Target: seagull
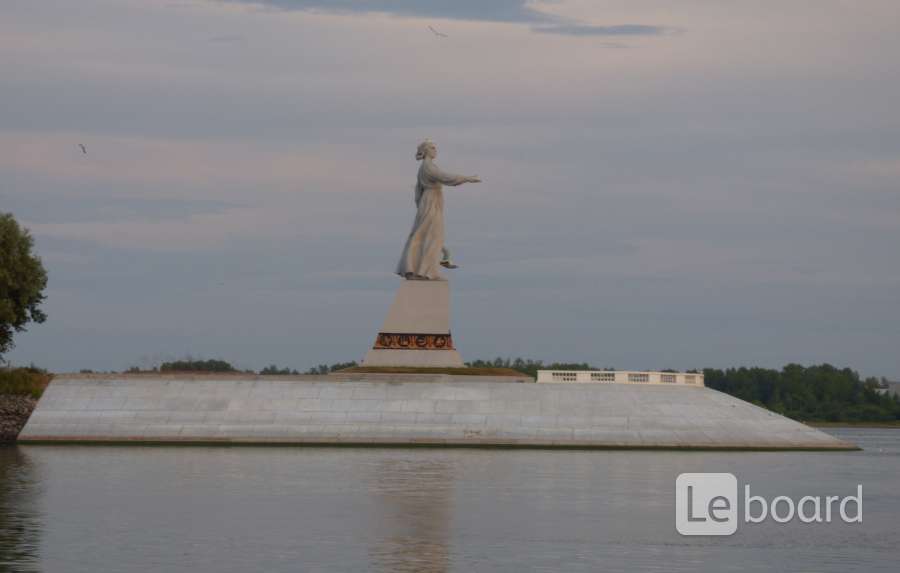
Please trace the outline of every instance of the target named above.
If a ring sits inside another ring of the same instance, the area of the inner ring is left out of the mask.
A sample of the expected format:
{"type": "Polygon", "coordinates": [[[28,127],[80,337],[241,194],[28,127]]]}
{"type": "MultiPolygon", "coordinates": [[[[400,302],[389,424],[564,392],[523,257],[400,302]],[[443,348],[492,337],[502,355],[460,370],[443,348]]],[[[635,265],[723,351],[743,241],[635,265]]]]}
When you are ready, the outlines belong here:
{"type": "Polygon", "coordinates": [[[439,32],[429,25],[428,27],[435,35],[439,37],[446,38],[449,36],[445,34],[440,32],[439,32]]]}
{"type": "Polygon", "coordinates": [[[84,144],[80,143],[78,145],[84,154],[87,154],[86,146],[84,144]]]}

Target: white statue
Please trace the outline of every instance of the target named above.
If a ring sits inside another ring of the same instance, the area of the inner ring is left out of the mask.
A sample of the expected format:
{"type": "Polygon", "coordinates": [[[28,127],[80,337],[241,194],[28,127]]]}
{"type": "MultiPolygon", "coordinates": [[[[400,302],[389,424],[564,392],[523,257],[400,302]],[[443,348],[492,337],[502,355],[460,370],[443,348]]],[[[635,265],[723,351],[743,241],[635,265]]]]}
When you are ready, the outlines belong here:
{"type": "Polygon", "coordinates": [[[450,174],[441,170],[433,161],[437,154],[436,144],[426,139],[417,148],[416,159],[421,161],[415,188],[415,200],[417,211],[413,227],[405,246],[397,267],[396,273],[402,277],[412,280],[444,280],[439,271],[440,266],[452,269],[458,267],[451,260],[450,253],[444,244],[443,194],[442,185],[458,186],[464,183],[481,183],[480,177],[450,174]]]}

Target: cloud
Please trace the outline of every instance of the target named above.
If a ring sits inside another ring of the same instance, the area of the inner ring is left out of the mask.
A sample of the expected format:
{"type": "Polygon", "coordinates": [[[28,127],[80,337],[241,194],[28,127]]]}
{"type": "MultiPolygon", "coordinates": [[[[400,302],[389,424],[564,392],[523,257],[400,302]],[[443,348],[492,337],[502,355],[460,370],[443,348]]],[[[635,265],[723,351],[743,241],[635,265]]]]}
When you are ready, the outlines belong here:
{"type": "MultiPolygon", "coordinates": [[[[335,182],[335,173],[342,173],[341,183],[351,188],[363,186],[367,180],[364,174],[343,169],[346,154],[353,153],[354,145],[320,145],[314,149],[302,144],[275,148],[238,139],[176,139],[87,135],[71,132],[0,132],[0,174],[38,177],[64,183],[74,194],[84,192],[74,184],[93,184],[102,188],[116,188],[118,196],[184,198],[184,187],[196,190],[195,199],[239,199],[251,188],[255,195],[265,191],[291,191],[301,187],[311,189],[335,182]],[[91,153],[84,155],[73,145],[72,141],[84,141],[91,153]]],[[[367,162],[358,158],[355,163],[361,170],[377,168],[377,160],[367,162]]]]}
{"type": "Polygon", "coordinates": [[[876,182],[890,182],[889,190],[896,192],[898,190],[896,183],[900,177],[900,159],[890,158],[875,158],[851,162],[848,166],[844,166],[842,170],[853,177],[855,181],[859,181],[861,177],[865,180],[873,180],[876,182]]]}
{"type": "Polygon", "coordinates": [[[246,43],[246,39],[244,36],[235,34],[224,34],[226,35],[221,35],[210,37],[209,40],[211,43],[224,44],[242,44],[246,43]]]}
{"type": "Polygon", "coordinates": [[[262,208],[237,208],[218,212],[161,220],[147,220],[143,221],[127,220],[52,223],[24,222],[37,237],[75,241],[80,241],[120,248],[166,251],[197,252],[221,246],[229,240],[258,236],[262,233],[277,239],[290,232],[289,219],[283,212],[279,221],[271,220],[275,211],[262,208]]]}
{"type": "MultiPolygon", "coordinates": [[[[532,31],[540,33],[575,36],[658,36],[671,32],[670,27],[636,24],[627,24],[600,26],[586,24],[541,11],[535,7],[534,3],[527,0],[493,0],[489,3],[478,0],[441,0],[426,2],[415,0],[376,0],[365,2],[345,0],[222,0],[231,3],[249,4],[283,10],[331,13],[376,13],[415,18],[432,18],[471,21],[509,23],[530,23],[532,31]]],[[[620,45],[611,45],[608,47],[625,47],[620,45]]]]}
{"type": "Polygon", "coordinates": [[[539,33],[579,36],[658,36],[673,32],[671,28],[659,26],[629,24],[608,26],[597,26],[582,24],[555,24],[553,25],[544,25],[532,26],[532,30],[539,33]]]}
{"type": "Polygon", "coordinates": [[[373,0],[362,2],[351,0],[223,0],[224,2],[254,5],[283,10],[340,13],[381,13],[414,18],[435,18],[474,21],[505,22],[536,22],[546,20],[548,16],[531,7],[527,0],[493,0],[486,2],[479,0],[437,0],[426,2],[419,0],[373,0]]]}

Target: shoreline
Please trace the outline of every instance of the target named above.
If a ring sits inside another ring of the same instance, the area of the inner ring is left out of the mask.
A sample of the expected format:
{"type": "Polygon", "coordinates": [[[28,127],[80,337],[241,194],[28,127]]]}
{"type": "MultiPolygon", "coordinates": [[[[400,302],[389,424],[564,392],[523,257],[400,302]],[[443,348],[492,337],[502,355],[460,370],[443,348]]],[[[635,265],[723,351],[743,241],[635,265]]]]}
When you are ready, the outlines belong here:
{"type": "Polygon", "coordinates": [[[834,428],[838,427],[859,428],[900,429],[900,422],[801,422],[811,427],[820,428],[834,428]]]}

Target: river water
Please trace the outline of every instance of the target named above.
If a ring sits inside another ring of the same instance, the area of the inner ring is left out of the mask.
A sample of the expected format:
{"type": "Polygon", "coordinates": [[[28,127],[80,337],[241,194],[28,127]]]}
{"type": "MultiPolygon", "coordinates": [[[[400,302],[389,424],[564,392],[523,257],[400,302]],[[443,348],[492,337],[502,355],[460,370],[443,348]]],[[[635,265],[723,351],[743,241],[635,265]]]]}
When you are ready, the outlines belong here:
{"type": "Polygon", "coordinates": [[[12,446],[0,448],[0,571],[97,572],[400,571],[418,572],[621,571],[898,571],[900,559],[900,429],[838,429],[828,431],[862,446],[864,451],[835,453],[713,452],[254,447],[12,446]],[[863,485],[863,523],[740,523],[735,535],[724,537],[683,537],[675,529],[675,479],[681,472],[728,472],[769,500],[781,494],[797,500],[805,495],[850,495],[863,485]]]}

